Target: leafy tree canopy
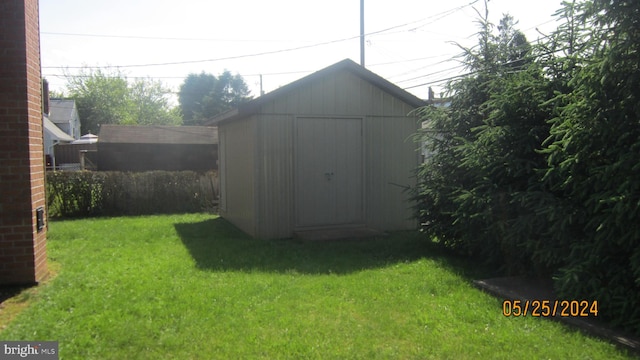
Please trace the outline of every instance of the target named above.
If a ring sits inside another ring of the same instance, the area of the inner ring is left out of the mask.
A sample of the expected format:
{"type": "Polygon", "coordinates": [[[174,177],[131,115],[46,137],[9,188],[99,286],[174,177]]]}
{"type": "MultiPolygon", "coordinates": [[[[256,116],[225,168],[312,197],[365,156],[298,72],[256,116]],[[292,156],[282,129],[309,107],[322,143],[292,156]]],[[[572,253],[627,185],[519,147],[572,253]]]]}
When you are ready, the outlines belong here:
{"type": "Polygon", "coordinates": [[[76,75],[67,75],[67,85],[68,97],[75,99],[81,121],[82,131],[87,132],[98,133],[100,124],[134,124],[147,125],[151,124],[174,125],[179,125],[181,120],[178,112],[170,106],[168,95],[169,91],[161,82],[150,79],[138,79],[134,82],[129,82],[124,74],[120,70],[84,69],[76,75]]]}
{"type": "Polygon", "coordinates": [[[217,76],[203,72],[199,74],[189,74],[180,88],[179,95],[179,102],[185,125],[195,125],[200,124],[204,121],[212,118],[216,115],[237,106],[241,103],[250,99],[250,92],[243,78],[239,74],[233,75],[228,71],[224,71],[223,73],[217,76]]]}

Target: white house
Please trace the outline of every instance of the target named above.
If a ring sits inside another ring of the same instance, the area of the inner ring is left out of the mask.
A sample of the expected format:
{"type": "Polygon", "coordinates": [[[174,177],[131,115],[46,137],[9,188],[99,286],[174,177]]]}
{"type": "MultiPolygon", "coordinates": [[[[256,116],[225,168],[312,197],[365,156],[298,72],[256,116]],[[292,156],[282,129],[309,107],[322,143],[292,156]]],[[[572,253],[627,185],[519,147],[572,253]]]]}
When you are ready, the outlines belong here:
{"type": "Polygon", "coordinates": [[[46,165],[51,166],[55,165],[55,157],[54,148],[57,144],[66,143],[70,143],[80,138],[80,121],[75,102],[73,99],[51,99],[49,102],[49,114],[43,114],[44,140],[44,152],[48,159],[51,163],[46,165]]]}
{"type": "Polygon", "coordinates": [[[80,126],[80,120],[76,105],[75,100],[71,99],[51,99],[49,103],[49,119],[62,130],[74,139],[79,139],[81,135],[80,126]]]}

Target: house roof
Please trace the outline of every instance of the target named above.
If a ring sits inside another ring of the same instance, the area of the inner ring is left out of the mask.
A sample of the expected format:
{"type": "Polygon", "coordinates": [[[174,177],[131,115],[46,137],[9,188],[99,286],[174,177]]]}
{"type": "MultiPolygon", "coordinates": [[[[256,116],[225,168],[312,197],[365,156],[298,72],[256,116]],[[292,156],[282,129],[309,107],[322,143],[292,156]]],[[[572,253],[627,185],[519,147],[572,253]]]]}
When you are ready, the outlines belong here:
{"type": "Polygon", "coordinates": [[[105,124],[100,126],[99,139],[99,143],[124,143],[147,144],[218,144],[217,128],[204,126],[168,126],[150,125],[146,126],[112,125],[105,124]]]}
{"type": "Polygon", "coordinates": [[[75,100],[71,99],[50,99],[49,104],[49,119],[54,123],[69,123],[71,119],[73,119],[75,108],[76,110],[75,100]]]}
{"type": "Polygon", "coordinates": [[[43,118],[43,122],[45,130],[52,138],[54,140],[66,142],[71,142],[75,140],[75,139],[63,131],[56,125],[45,115],[43,118]]]}
{"type": "Polygon", "coordinates": [[[419,107],[426,105],[426,102],[376,74],[349,59],[346,59],[309,75],[273,91],[240,105],[239,107],[218,115],[205,123],[208,125],[215,125],[221,122],[233,120],[257,113],[262,105],[299,88],[335,72],[345,70],[374,85],[412,106],[419,107]]]}

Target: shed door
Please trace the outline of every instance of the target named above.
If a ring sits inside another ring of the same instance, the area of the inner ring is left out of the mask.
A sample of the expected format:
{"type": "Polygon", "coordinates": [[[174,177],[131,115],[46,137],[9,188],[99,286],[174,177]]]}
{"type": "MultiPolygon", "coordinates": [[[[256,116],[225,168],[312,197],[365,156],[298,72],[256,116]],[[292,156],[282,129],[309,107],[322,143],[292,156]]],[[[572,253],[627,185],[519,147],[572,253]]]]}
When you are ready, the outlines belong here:
{"type": "Polygon", "coordinates": [[[319,227],[324,226],[358,224],[363,222],[362,119],[352,118],[298,118],[295,151],[296,201],[296,227],[319,227]]]}

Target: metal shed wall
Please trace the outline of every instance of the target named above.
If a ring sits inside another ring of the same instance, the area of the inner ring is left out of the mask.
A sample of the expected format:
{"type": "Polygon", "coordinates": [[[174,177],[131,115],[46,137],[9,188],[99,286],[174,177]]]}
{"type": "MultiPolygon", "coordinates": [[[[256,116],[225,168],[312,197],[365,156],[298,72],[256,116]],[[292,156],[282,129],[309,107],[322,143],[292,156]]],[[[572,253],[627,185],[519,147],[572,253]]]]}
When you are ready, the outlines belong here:
{"type": "MultiPolygon", "coordinates": [[[[364,207],[365,225],[384,230],[416,229],[417,222],[412,216],[411,205],[408,201],[408,195],[398,185],[415,186],[415,179],[412,175],[419,162],[418,145],[409,138],[418,128],[417,118],[409,115],[413,107],[348,71],[339,71],[300,87],[263,105],[257,116],[256,169],[256,233],[248,232],[258,238],[280,238],[292,236],[294,229],[294,147],[295,123],[297,118],[310,116],[333,117],[358,117],[363,119],[364,173],[364,207]]],[[[226,180],[240,181],[230,172],[226,180]]],[[[251,145],[243,140],[243,149],[251,145]]],[[[236,122],[220,126],[221,130],[236,122]]]]}
{"type": "Polygon", "coordinates": [[[220,180],[220,215],[245,232],[255,237],[260,237],[256,230],[256,201],[255,196],[256,168],[256,117],[252,117],[229,123],[219,127],[219,150],[221,175],[220,180]]]}
{"type": "Polygon", "coordinates": [[[269,102],[262,107],[261,114],[292,114],[304,116],[316,115],[331,116],[363,116],[367,115],[378,116],[396,116],[405,118],[414,108],[386,92],[346,70],[341,70],[297,88],[287,94],[269,102]]]}
{"type": "Polygon", "coordinates": [[[366,216],[367,226],[384,230],[408,230],[417,228],[417,221],[414,215],[413,205],[408,199],[409,195],[405,188],[416,186],[416,178],[414,172],[418,165],[419,159],[418,145],[410,138],[417,130],[417,121],[414,117],[374,116],[368,116],[365,122],[365,139],[370,145],[366,147],[364,160],[367,171],[365,183],[366,216]]]}
{"type": "Polygon", "coordinates": [[[258,119],[258,131],[260,135],[257,142],[259,158],[259,165],[257,169],[257,202],[258,216],[256,220],[259,238],[284,238],[292,236],[294,211],[293,144],[293,127],[295,116],[291,114],[259,114],[258,119]]]}

